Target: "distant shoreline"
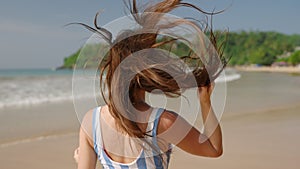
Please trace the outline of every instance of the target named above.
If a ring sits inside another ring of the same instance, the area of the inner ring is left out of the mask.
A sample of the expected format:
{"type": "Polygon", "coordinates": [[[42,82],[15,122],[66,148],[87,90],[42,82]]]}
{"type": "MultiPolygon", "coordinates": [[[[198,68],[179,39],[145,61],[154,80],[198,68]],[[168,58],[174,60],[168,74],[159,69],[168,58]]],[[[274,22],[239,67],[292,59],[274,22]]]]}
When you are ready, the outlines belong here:
{"type": "Polygon", "coordinates": [[[299,73],[300,75],[300,67],[295,67],[291,66],[285,67],[277,67],[263,66],[259,67],[251,66],[237,66],[233,68],[235,68],[235,69],[240,71],[255,72],[269,72],[286,73],[294,73],[298,74],[299,73]]]}

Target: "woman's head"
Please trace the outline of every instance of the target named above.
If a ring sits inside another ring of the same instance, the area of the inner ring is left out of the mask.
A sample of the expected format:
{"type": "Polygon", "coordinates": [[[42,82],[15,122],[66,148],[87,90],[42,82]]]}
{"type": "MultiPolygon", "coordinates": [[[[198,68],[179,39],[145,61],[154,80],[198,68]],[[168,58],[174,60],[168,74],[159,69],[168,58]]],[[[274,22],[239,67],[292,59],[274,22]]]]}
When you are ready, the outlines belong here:
{"type": "MultiPolygon", "coordinates": [[[[135,0],[128,0],[127,6],[130,11],[132,17],[139,26],[132,30],[125,30],[118,34],[113,42],[111,33],[103,28],[96,26],[97,14],[95,18],[95,28],[84,25],[89,29],[103,37],[110,45],[110,49],[103,62],[98,65],[101,73],[100,78],[102,96],[106,87],[108,95],[104,97],[111,113],[115,120],[118,127],[129,135],[140,138],[144,138],[148,133],[139,128],[136,119],[137,111],[133,105],[137,101],[135,96],[138,91],[145,91],[149,92],[156,91],[160,91],[171,97],[179,96],[185,88],[207,85],[216,78],[223,69],[210,68],[209,71],[215,71],[208,74],[207,67],[203,67],[203,60],[194,57],[195,52],[187,48],[186,55],[173,57],[177,55],[172,54],[173,45],[179,46],[183,44],[177,41],[182,37],[170,36],[161,34],[161,30],[171,29],[186,24],[191,26],[199,31],[206,31],[214,48],[222,56],[222,48],[223,44],[218,45],[217,37],[215,37],[211,29],[205,26],[203,28],[193,21],[182,19],[168,19],[165,14],[177,8],[184,7],[192,8],[204,14],[211,15],[215,13],[207,13],[192,4],[184,3],[179,0],[166,0],[155,3],[150,3],[144,7],[138,8],[135,0]],[[197,63],[193,71],[187,72],[183,67],[184,63],[187,58],[193,61],[193,63],[197,63]],[[188,80],[192,76],[197,82],[193,83],[188,80]]],[[[226,60],[221,59],[222,62],[214,62],[220,64],[226,65],[226,60]]],[[[187,44],[191,43],[189,40],[183,39],[187,44]]]]}

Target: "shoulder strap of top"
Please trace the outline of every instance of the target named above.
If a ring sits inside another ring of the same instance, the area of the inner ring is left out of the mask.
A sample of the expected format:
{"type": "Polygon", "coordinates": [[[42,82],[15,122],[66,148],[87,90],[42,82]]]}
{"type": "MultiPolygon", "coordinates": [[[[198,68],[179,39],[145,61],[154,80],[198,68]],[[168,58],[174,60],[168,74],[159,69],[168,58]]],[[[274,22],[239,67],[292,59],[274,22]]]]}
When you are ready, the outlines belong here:
{"type": "MultiPolygon", "coordinates": [[[[158,144],[157,137],[157,132],[159,121],[161,116],[164,111],[164,109],[162,108],[158,108],[155,114],[155,118],[153,123],[152,138],[152,143],[155,148],[156,146],[156,150],[153,149],[152,151],[153,155],[153,160],[156,167],[154,168],[160,169],[164,168],[164,165],[162,157],[157,153],[163,153],[163,152],[160,148],[158,144]]],[[[169,160],[165,161],[168,162],[168,161],[169,160]]]]}
{"type": "Polygon", "coordinates": [[[147,128],[146,131],[149,135],[154,136],[156,135],[156,132],[159,119],[164,109],[158,108],[153,108],[153,110],[150,115],[148,122],[147,128]]]}
{"type": "Polygon", "coordinates": [[[147,131],[150,131],[147,133],[153,137],[150,138],[153,145],[159,149],[159,147],[157,143],[157,131],[158,125],[160,118],[161,115],[164,111],[164,109],[160,108],[154,108],[154,110],[152,111],[148,122],[147,131]]]}
{"type": "Polygon", "coordinates": [[[154,123],[153,126],[154,124],[153,129],[153,135],[151,136],[156,136],[157,134],[158,122],[159,124],[160,117],[164,111],[164,109],[162,108],[158,108],[158,110],[156,111],[154,123]]]}
{"type": "Polygon", "coordinates": [[[99,155],[98,152],[100,152],[102,145],[101,126],[100,128],[100,125],[101,107],[99,106],[100,107],[96,107],[93,112],[92,125],[93,137],[94,149],[97,155],[99,155]]]}

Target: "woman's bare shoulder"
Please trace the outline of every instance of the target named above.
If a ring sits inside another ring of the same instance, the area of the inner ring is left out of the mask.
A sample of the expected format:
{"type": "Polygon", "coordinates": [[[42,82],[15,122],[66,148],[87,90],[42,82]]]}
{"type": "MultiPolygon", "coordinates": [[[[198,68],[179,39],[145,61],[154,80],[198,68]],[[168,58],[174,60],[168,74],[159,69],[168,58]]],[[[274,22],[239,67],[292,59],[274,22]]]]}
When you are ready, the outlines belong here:
{"type": "Polygon", "coordinates": [[[99,106],[91,109],[86,112],[84,116],[81,124],[84,125],[91,125],[94,115],[94,113],[105,113],[108,109],[107,105],[102,105],[104,106],[99,106]]]}
{"type": "Polygon", "coordinates": [[[161,114],[158,125],[159,126],[158,129],[158,134],[162,133],[169,129],[175,122],[179,116],[177,113],[169,110],[163,110],[165,111],[161,114]]]}
{"type": "Polygon", "coordinates": [[[81,127],[80,127],[83,134],[85,135],[89,142],[92,142],[93,134],[93,123],[94,113],[101,113],[96,111],[100,110],[99,107],[94,107],[96,108],[93,108],[87,111],[84,116],[81,122],[81,127]]]}

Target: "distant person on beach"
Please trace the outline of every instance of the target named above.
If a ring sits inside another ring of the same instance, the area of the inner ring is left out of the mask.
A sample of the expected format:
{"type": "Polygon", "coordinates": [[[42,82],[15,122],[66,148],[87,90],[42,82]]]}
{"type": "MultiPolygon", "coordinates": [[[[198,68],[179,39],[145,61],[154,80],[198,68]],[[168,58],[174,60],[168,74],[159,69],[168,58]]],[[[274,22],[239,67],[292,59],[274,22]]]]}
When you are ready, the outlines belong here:
{"type": "MultiPolygon", "coordinates": [[[[107,58],[100,63],[100,82],[106,86],[101,86],[102,95],[105,99],[106,105],[97,107],[87,112],[81,124],[79,148],[75,150],[74,157],[78,164],[78,169],[94,169],[98,158],[104,169],[127,168],[168,168],[173,146],[176,146],[185,151],[193,155],[209,157],[217,157],[221,156],[223,152],[221,127],[212,107],[211,101],[211,97],[214,87],[214,80],[222,70],[212,69],[215,76],[209,76],[204,68],[193,72],[197,80],[197,86],[189,86],[192,87],[198,87],[198,95],[204,126],[203,134],[195,128],[181,116],[175,112],[161,108],[153,107],[145,102],[145,93],[156,91],[171,97],[176,97],[181,95],[182,91],[176,80],[167,70],[170,70],[177,75],[188,74],[175,66],[172,60],[168,61],[163,59],[155,63],[146,59],[153,57],[154,58],[165,58],[163,52],[157,51],[152,51],[148,52],[143,49],[156,49],[161,45],[171,42],[171,40],[163,40],[157,41],[158,31],[154,33],[147,31],[155,29],[159,30],[164,29],[166,25],[159,25],[162,15],[180,7],[188,7],[207,14],[199,8],[190,3],[184,3],[179,0],[166,0],[155,3],[148,3],[141,13],[134,0],[127,5],[136,21],[141,27],[134,31],[125,31],[118,35],[115,41],[112,41],[111,33],[103,28],[98,27],[95,22],[96,28],[92,28],[84,24],[84,26],[104,37],[107,42],[111,45],[107,58]],[[163,70],[155,66],[160,64],[167,69],[163,70]],[[134,57],[130,61],[129,56],[135,53],[137,53],[134,57]],[[131,64],[126,66],[122,63],[127,59],[126,63],[131,64]],[[155,12],[155,14],[146,12],[155,12]]],[[[183,19],[168,24],[171,28],[188,22],[183,19]]],[[[213,44],[217,47],[214,40],[213,44]]],[[[212,31],[208,32],[213,35],[212,31]]],[[[188,88],[189,84],[184,87],[188,88]]]]}

